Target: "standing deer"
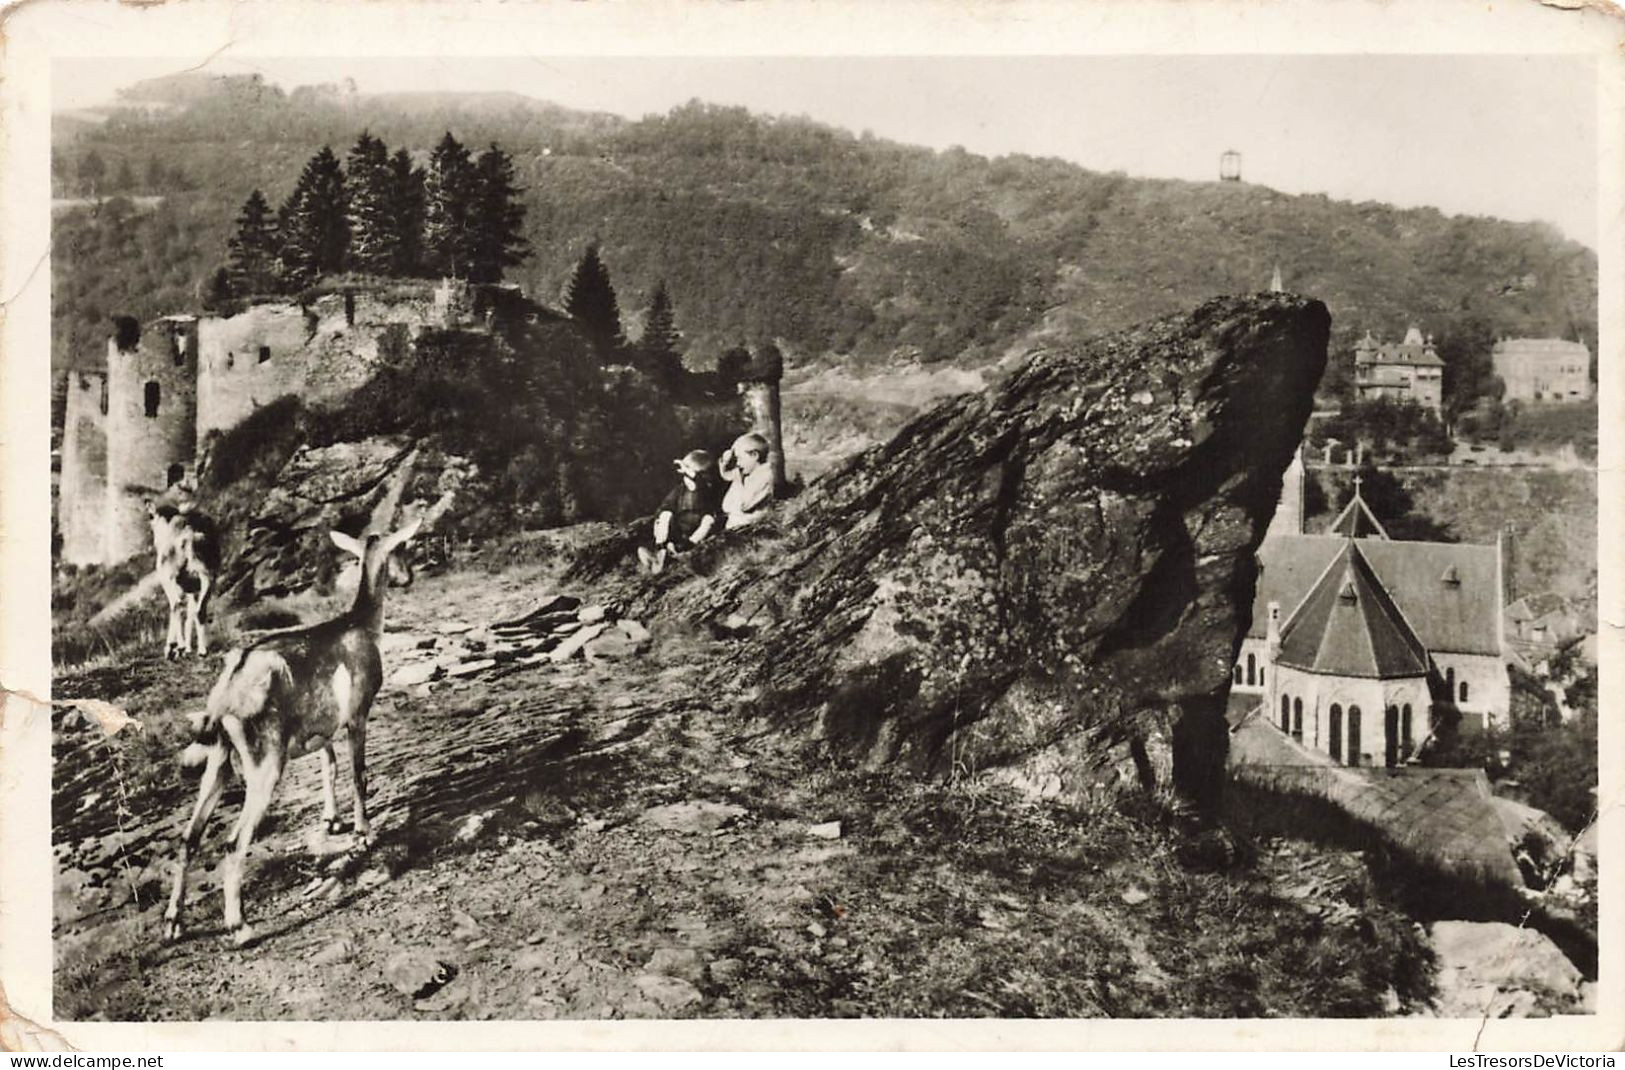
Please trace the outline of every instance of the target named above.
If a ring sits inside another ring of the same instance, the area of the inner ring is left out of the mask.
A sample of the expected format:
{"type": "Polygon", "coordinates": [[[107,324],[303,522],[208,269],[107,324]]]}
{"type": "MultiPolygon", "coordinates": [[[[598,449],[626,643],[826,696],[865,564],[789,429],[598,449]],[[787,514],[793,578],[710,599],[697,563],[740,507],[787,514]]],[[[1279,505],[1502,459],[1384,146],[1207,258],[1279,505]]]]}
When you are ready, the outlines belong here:
{"type": "Polygon", "coordinates": [[[229,761],[238,765],[247,786],[242,811],[233,833],[235,845],[224,866],[224,921],[236,944],[245,945],[254,935],[242,916],[241,883],[247,851],[271,801],[287,761],[319,747],[322,755],[323,815],[330,832],[338,832],[333,741],[342,731],[347,737],[353,780],[353,827],[358,851],[371,843],[366,809],[365,744],[366,717],[383,678],[379,646],[387,585],[409,586],[412,572],[397,552],[418,530],[422,516],[390,535],[367,534],[358,539],[337,531],[330,532],[333,543],[360,559],[354,604],[342,615],[319,624],[274,632],[230,653],[195,726],[196,740],[181,757],[184,764],[204,766],[194,810],[184,831],[174,886],[165,914],[164,939],[180,936],[187,864],[223,791],[222,772],[229,761]]]}
{"type": "Polygon", "coordinates": [[[156,572],[169,604],[168,624],[165,643],[165,658],[182,658],[194,646],[199,656],[207,653],[207,645],[204,624],[208,598],[219,563],[218,542],[213,524],[204,515],[193,510],[189,502],[178,505],[148,502],[147,510],[156,556],[156,572]]]}

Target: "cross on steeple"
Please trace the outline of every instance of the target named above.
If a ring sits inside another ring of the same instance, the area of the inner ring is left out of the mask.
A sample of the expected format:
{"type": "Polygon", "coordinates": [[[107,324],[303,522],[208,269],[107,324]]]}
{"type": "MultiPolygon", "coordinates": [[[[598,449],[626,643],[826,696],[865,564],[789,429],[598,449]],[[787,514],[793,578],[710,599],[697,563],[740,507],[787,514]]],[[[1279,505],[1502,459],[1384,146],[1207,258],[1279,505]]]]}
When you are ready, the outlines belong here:
{"type": "Polygon", "coordinates": [[[1363,481],[1363,477],[1357,473],[1353,478],[1354,494],[1356,498],[1361,497],[1360,492],[1363,481]]]}

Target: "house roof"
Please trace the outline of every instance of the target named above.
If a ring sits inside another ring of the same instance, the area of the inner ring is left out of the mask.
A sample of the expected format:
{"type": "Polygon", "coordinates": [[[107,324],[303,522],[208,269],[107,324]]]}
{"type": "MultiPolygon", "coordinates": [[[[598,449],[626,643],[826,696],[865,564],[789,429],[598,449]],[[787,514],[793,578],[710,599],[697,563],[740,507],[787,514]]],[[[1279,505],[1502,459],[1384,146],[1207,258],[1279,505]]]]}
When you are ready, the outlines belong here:
{"type": "Polygon", "coordinates": [[[1423,366],[1443,367],[1443,362],[1431,347],[1415,347],[1407,345],[1383,345],[1373,349],[1357,351],[1357,363],[1396,364],[1423,366]]]}
{"type": "Polygon", "coordinates": [[[1350,538],[1334,535],[1279,535],[1265,538],[1259,550],[1260,566],[1249,637],[1263,639],[1267,633],[1269,602],[1276,601],[1289,621],[1349,542],[1355,543],[1375,579],[1399,609],[1413,633],[1428,651],[1500,656],[1500,617],[1499,554],[1496,546],[1350,538]]]}
{"type": "Polygon", "coordinates": [[[1589,349],[1584,343],[1559,339],[1503,339],[1496,342],[1492,348],[1492,356],[1504,356],[1518,358],[1553,355],[1565,357],[1572,357],[1583,355],[1589,358],[1589,349]]]}
{"type": "Polygon", "coordinates": [[[1514,621],[1531,620],[1557,612],[1567,612],[1571,610],[1568,601],[1561,593],[1551,592],[1523,596],[1508,606],[1506,612],[1509,619],[1514,621]]]}
{"type": "Polygon", "coordinates": [[[1344,539],[1344,546],[1283,626],[1276,663],[1327,675],[1383,679],[1423,676],[1427,673],[1427,651],[1369,565],[1355,539],[1344,539]]]}
{"type": "Polygon", "coordinates": [[[1399,364],[1443,367],[1443,362],[1438,356],[1430,338],[1424,339],[1419,327],[1411,326],[1400,343],[1379,343],[1368,330],[1356,345],[1355,358],[1357,364],[1399,364]]]}

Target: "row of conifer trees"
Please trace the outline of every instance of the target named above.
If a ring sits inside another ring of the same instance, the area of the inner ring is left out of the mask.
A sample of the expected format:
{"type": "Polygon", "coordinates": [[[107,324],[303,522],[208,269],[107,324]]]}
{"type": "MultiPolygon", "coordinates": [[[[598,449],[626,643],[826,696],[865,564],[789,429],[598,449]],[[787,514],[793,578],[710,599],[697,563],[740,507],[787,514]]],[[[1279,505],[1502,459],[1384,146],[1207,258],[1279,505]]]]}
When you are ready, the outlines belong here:
{"type": "Polygon", "coordinates": [[[494,143],[476,158],[448,131],[432,152],[426,168],[415,165],[408,149],[390,152],[384,142],[364,131],[343,161],[326,145],[308,160],[291,194],[274,214],[262,192],[256,189],[243,205],[229,249],[225,280],[232,295],[287,292],[308,286],[324,275],[348,272],[397,277],[450,276],[488,283],[501,280],[504,270],[523,261],[530,253],[522,231],[525,213],[510,156],[494,143]]]}
{"type": "MultiPolygon", "coordinates": [[[[386,277],[456,277],[484,283],[501,281],[504,270],[525,260],[531,252],[522,230],[526,208],[518,199],[511,158],[495,144],[475,158],[448,131],[431,154],[427,168],[416,166],[404,147],[390,154],[385,143],[364,130],[342,163],[326,145],[307,161],[293,192],[274,215],[261,190],[253,191],[238,216],[227,263],[215,277],[208,304],[220,308],[235,298],[298,291],[327,275],[349,272],[386,277]]],[[[594,242],[577,263],[564,296],[567,313],[581,325],[604,363],[632,362],[671,383],[682,376],[682,361],[670,298],[663,282],[653,292],[636,345],[624,336],[616,293],[594,242]]]]}

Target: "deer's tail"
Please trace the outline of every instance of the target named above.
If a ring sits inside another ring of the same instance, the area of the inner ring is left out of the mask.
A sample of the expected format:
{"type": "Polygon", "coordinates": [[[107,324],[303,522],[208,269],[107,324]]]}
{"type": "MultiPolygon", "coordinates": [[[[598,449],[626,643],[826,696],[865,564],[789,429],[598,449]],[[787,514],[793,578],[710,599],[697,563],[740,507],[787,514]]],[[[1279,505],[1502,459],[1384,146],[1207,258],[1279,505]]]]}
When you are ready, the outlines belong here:
{"type": "Polygon", "coordinates": [[[212,753],[222,745],[223,739],[218,718],[214,717],[207,711],[196,711],[188,715],[192,731],[192,740],[182,751],[179,758],[180,764],[184,767],[194,767],[204,764],[212,753]]]}
{"type": "Polygon", "coordinates": [[[192,767],[203,764],[214,751],[225,744],[221,729],[221,715],[229,709],[229,703],[221,700],[231,694],[228,688],[244,657],[242,649],[235,649],[226,654],[221,675],[210,695],[206,710],[192,711],[187,715],[191,729],[192,741],[181,751],[180,762],[183,767],[192,767]]]}

